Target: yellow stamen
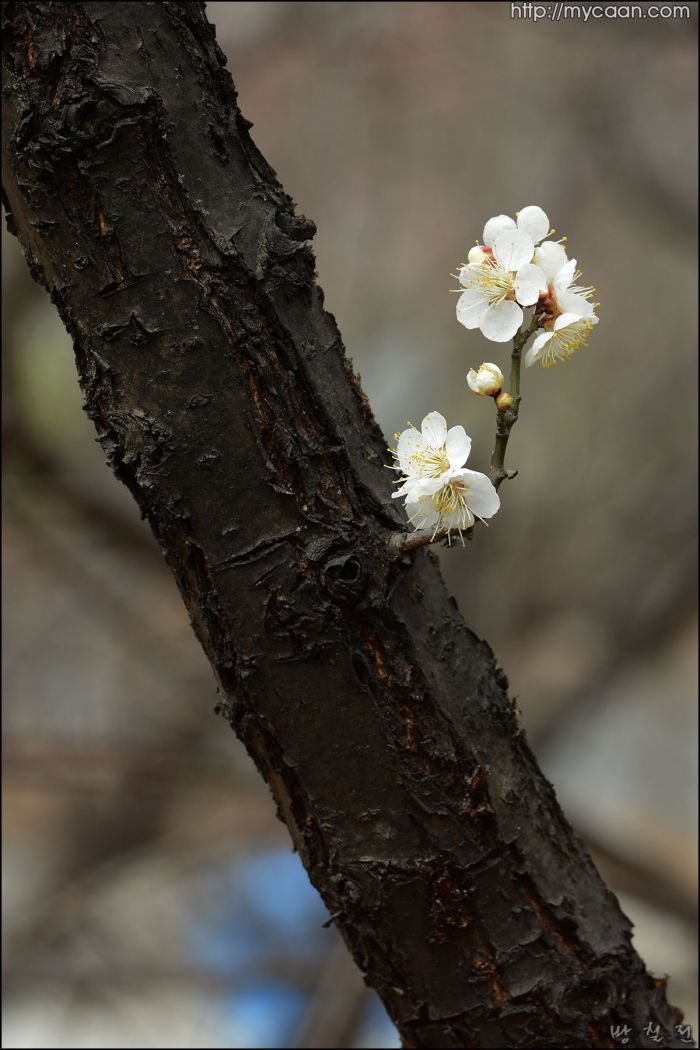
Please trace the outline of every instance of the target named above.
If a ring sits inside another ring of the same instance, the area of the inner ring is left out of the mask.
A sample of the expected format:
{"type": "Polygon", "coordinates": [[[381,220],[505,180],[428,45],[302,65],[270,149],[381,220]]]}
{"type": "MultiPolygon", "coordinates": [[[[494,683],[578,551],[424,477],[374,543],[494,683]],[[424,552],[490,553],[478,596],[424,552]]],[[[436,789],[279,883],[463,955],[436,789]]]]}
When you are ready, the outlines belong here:
{"type": "Polygon", "coordinates": [[[576,350],[586,345],[591,331],[594,326],[594,321],[589,318],[581,318],[552,333],[552,337],[547,343],[541,352],[540,360],[542,367],[549,368],[561,361],[567,360],[576,350]]]}
{"type": "Polygon", "coordinates": [[[454,481],[446,483],[432,498],[442,521],[447,515],[451,516],[457,513],[459,525],[453,526],[460,529],[469,527],[473,522],[473,516],[468,507],[466,496],[469,488],[463,481],[454,481]]]}
{"type": "Polygon", "coordinates": [[[505,270],[492,259],[487,259],[482,265],[473,268],[468,288],[472,289],[476,288],[480,290],[484,298],[490,305],[494,305],[508,298],[513,296],[514,290],[513,274],[505,270]]]}

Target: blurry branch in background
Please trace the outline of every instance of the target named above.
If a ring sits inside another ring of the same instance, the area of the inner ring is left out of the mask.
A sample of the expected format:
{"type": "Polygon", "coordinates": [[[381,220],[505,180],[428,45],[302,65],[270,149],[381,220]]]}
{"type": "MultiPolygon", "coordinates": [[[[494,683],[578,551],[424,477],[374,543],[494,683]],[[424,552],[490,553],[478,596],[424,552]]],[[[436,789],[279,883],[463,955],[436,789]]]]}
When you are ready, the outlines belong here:
{"type": "Polygon", "coordinates": [[[371,994],[363,982],[361,976],[342,942],[335,941],[327,955],[315,986],[301,1026],[293,1042],[294,1047],[304,1050],[313,1048],[350,1047],[371,994]]]}
{"type": "Polygon", "coordinates": [[[46,285],[74,339],[80,383],[109,464],[133,494],[161,546],[220,685],[221,707],[265,777],[307,870],[368,981],[379,993],[407,1046],[608,1046],[610,1024],[659,1022],[677,1046],[663,981],[651,978],[631,946],[629,925],[564,817],[525,743],[492,653],[462,622],[427,551],[397,560],[388,556],[388,537],[398,529],[383,471],[384,441],[348,364],[334,320],[325,312],[309,245],[314,225],[298,214],[252,142],[202,6],[99,3],[5,5],[3,185],[10,229],[20,237],[34,276],[46,285]]]}

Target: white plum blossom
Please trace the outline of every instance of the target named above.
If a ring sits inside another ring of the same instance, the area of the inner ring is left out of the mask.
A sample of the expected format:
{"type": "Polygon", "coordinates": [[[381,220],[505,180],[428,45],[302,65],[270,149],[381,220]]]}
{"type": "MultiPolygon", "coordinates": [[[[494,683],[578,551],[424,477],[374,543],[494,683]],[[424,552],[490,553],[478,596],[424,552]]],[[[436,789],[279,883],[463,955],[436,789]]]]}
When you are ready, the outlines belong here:
{"type": "Polygon", "coordinates": [[[488,477],[484,474],[466,469],[454,471],[449,477],[422,480],[413,487],[406,501],[406,508],[409,519],[416,529],[432,529],[436,532],[445,531],[449,541],[452,530],[461,533],[472,526],[477,518],[483,521],[493,516],[499,510],[500,500],[495,488],[488,477]]]}
{"type": "Polygon", "coordinates": [[[497,365],[489,362],[485,362],[480,365],[478,370],[470,369],[466,377],[468,385],[473,392],[481,396],[492,396],[498,393],[503,386],[504,378],[503,374],[497,365]]]}
{"type": "Polygon", "coordinates": [[[416,529],[433,529],[435,533],[446,532],[449,541],[452,530],[460,532],[471,527],[477,518],[483,520],[494,515],[500,506],[498,494],[487,476],[464,467],[471,448],[471,440],[460,425],[448,429],[446,421],[439,412],[431,412],[423,420],[420,431],[412,425],[397,436],[397,446],[392,452],[397,462],[395,469],[401,471],[400,487],[393,497],[405,497],[405,504],[409,519],[416,529]]]}
{"type": "MultiPolygon", "coordinates": [[[[524,230],[507,228],[497,234],[491,245],[477,249],[484,261],[475,261],[461,267],[458,278],[464,290],[460,296],[456,306],[457,319],[468,329],[479,328],[486,337],[495,342],[505,342],[511,339],[520,328],[523,318],[522,306],[533,306],[547,287],[547,279],[540,267],[532,263],[535,247],[532,237],[524,230]]],[[[469,255],[476,260],[481,258],[472,250],[469,255]]]]}
{"type": "MultiPolygon", "coordinates": [[[[590,299],[593,289],[574,284],[580,275],[576,270],[576,259],[565,261],[549,282],[546,294],[542,296],[539,306],[541,324],[544,330],[538,333],[524,357],[525,367],[531,367],[537,363],[546,368],[567,359],[579,348],[586,345],[591,331],[598,321],[595,311],[595,305],[590,299]]],[[[549,259],[554,265],[556,253],[552,251],[549,259]]]]}
{"type": "Polygon", "coordinates": [[[391,450],[396,462],[395,469],[401,472],[403,485],[391,496],[395,498],[409,494],[412,488],[420,481],[441,478],[462,467],[468,458],[471,448],[471,440],[466,434],[462,426],[455,426],[448,430],[445,418],[434,410],[423,419],[420,431],[411,425],[400,434],[395,435],[397,442],[396,448],[391,450]]]}
{"type": "Polygon", "coordinates": [[[524,367],[531,367],[537,363],[546,368],[568,359],[576,350],[585,345],[592,329],[599,319],[592,312],[588,317],[572,312],[565,312],[555,319],[550,329],[539,333],[526,353],[524,359],[524,367]]]}
{"type": "Polygon", "coordinates": [[[592,329],[599,322],[595,312],[595,304],[590,297],[594,289],[575,284],[581,274],[576,269],[576,259],[568,260],[563,246],[558,242],[545,242],[536,250],[535,257],[548,280],[546,292],[541,295],[537,309],[538,323],[543,330],[536,335],[524,358],[525,367],[531,367],[538,362],[545,368],[568,359],[576,350],[585,345],[592,329]]]}
{"type": "Polygon", "coordinates": [[[552,282],[550,295],[556,314],[570,312],[586,318],[594,317],[594,310],[595,304],[590,300],[590,296],[593,292],[594,288],[577,286],[573,282],[580,277],[580,273],[576,269],[576,259],[568,260],[556,274],[552,282]]]}

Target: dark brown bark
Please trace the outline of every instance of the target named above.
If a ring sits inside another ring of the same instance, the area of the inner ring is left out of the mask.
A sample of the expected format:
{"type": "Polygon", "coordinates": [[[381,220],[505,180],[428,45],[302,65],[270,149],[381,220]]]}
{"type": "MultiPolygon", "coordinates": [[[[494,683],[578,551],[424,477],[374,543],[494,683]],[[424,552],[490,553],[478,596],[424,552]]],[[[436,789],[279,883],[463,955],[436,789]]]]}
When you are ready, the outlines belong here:
{"type": "Polygon", "coordinates": [[[345,355],[334,318],[325,311],[308,240],[314,234],[251,141],[201,3],[4,3],[3,184],[10,229],[19,236],[34,276],[46,286],[73,338],[85,404],[113,470],[133,493],[170,565],[221,688],[221,707],[262,772],[309,873],[359,965],[400,1029],[406,1047],[600,1047],[614,1045],[609,1025],[631,1025],[637,1046],[655,1045],[641,1031],[653,1019],[669,1034],[663,1045],[679,1045],[662,981],[650,978],[630,944],[630,926],[561,812],[526,743],[490,648],[466,628],[429,552],[392,557],[388,539],[403,526],[390,501],[385,443],[345,355]]]}

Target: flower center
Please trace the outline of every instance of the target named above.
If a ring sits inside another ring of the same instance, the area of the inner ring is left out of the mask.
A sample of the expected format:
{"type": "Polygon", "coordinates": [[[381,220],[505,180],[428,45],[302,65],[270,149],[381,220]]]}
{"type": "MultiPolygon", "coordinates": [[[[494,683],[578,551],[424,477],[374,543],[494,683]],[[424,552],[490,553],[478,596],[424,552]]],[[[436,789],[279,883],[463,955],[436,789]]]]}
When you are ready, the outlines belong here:
{"type": "Polygon", "coordinates": [[[515,299],[514,274],[504,270],[494,259],[490,259],[476,269],[470,281],[470,287],[478,288],[489,305],[494,305],[506,299],[515,299]]]}
{"type": "Polygon", "coordinates": [[[429,446],[418,452],[412,457],[419,470],[420,477],[435,478],[449,470],[450,464],[444,447],[438,448],[429,446]]]}
{"type": "Polygon", "coordinates": [[[545,318],[543,327],[548,331],[552,330],[554,322],[563,312],[558,304],[552,281],[547,284],[547,291],[541,294],[537,305],[537,309],[545,318]]]}
{"type": "Polygon", "coordinates": [[[466,495],[469,487],[463,481],[455,480],[444,485],[434,496],[435,505],[441,516],[458,514],[458,528],[466,528],[471,516],[467,503],[466,495]]]}

